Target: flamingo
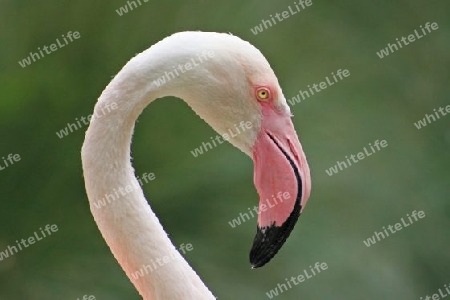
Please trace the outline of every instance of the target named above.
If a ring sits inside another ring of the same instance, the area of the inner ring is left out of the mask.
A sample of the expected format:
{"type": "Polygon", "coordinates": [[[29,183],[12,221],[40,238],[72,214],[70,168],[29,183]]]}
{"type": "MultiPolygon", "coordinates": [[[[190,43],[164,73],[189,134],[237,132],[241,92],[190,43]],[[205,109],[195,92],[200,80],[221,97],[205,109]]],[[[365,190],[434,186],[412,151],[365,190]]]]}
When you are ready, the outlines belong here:
{"type": "Polygon", "coordinates": [[[250,255],[250,265],[254,268],[263,266],[276,254],[288,237],[305,206],[310,194],[311,184],[309,167],[291,120],[292,116],[276,77],[268,62],[259,50],[247,42],[231,34],[210,32],[179,32],[165,38],[131,59],[112,80],[101,94],[94,108],[94,115],[87,130],[81,153],[86,190],[94,220],[114,256],[138,291],[144,299],[216,299],[211,292],[171,242],[155,214],[146,200],[137,180],[131,163],[130,148],[135,122],[144,108],[157,98],[172,96],[181,98],[216,131],[223,136],[243,121],[252,123],[251,128],[234,135],[228,141],[254,160],[254,183],[260,199],[258,211],[257,229],[250,255]],[[131,276],[143,266],[166,256],[172,257],[171,261],[144,276],[131,276]],[[97,201],[113,191],[120,197],[99,208],[97,201]],[[156,80],[174,72],[179,65],[185,66],[184,71],[167,77],[164,84],[156,80]],[[191,61],[191,69],[186,65],[191,61]],[[124,192],[117,193],[121,187],[124,192]]]}

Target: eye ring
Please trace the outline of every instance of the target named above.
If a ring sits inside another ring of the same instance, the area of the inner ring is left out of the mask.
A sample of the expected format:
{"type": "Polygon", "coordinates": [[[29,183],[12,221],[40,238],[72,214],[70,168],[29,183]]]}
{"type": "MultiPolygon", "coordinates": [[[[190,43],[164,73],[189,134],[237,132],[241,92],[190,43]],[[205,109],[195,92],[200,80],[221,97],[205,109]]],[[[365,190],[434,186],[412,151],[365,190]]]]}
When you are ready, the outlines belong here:
{"type": "Polygon", "coordinates": [[[256,90],[256,96],[258,100],[258,101],[267,102],[270,100],[270,90],[268,88],[262,87],[256,90]]]}

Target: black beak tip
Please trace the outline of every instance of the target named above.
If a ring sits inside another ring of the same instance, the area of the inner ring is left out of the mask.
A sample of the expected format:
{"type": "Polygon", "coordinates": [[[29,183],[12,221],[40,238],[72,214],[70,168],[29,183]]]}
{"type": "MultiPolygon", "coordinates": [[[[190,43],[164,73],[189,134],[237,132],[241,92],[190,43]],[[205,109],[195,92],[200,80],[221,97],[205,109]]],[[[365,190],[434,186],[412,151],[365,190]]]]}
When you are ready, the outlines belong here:
{"type": "Polygon", "coordinates": [[[273,256],[269,258],[270,257],[260,257],[252,256],[252,254],[250,254],[250,260],[251,268],[254,269],[259,268],[263,266],[270,261],[273,256]]]}
{"type": "Polygon", "coordinates": [[[298,219],[299,214],[291,214],[290,218],[281,226],[277,226],[273,225],[263,228],[257,227],[257,232],[254,239],[252,248],[250,252],[250,262],[253,269],[261,267],[268,263],[277,253],[283,245],[290,234],[294,226],[298,219]]]}

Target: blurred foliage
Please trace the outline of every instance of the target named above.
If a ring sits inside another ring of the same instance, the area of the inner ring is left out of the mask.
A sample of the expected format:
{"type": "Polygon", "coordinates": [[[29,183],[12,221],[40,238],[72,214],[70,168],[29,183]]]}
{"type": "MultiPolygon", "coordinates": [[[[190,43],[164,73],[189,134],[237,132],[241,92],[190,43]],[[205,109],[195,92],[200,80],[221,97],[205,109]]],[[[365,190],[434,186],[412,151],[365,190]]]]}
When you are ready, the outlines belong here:
{"type": "Polygon", "coordinates": [[[257,35],[249,30],[271,15],[284,10],[294,1],[150,1],[121,17],[114,11],[127,3],[123,0],[105,2],[4,0],[0,2],[0,156],[19,153],[22,161],[0,172],[0,251],[48,224],[58,224],[58,232],[0,263],[0,299],[76,299],[88,294],[100,299],[140,299],[101,237],[90,213],[83,183],[80,155],[85,127],[61,139],[54,134],[76,119],[91,113],[97,98],[110,80],[130,58],[171,33],[186,30],[230,32],[252,43],[266,55],[278,77],[286,98],[291,98],[310,84],[318,83],[338,69],[349,69],[350,77],[292,107],[294,123],[311,167],[313,187],[309,204],[290,238],[275,259],[263,268],[251,271],[247,256],[255,231],[255,221],[249,221],[234,229],[227,223],[257,203],[257,195],[253,186],[251,160],[227,143],[195,159],[189,152],[216,134],[180,100],[166,99],[157,101],[143,113],[137,125],[133,146],[134,164],[138,174],[153,172],[157,179],[144,186],[145,193],[175,245],[192,242],[194,249],[185,256],[219,299],[267,299],[266,292],[317,262],[327,262],[328,270],[280,295],[277,299],[415,299],[432,294],[449,282],[450,236],[449,171],[450,117],[444,117],[418,131],[413,124],[437,107],[450,105],[450,29],[448,1],[314,1],[312,6],[257,35]],[[327,176],[325,170],[377,139],[389,141],[388,148],[333,176],[327,176]],[[427,217],[369,248],[362,242],[384,226],[394,224],[414,210],[424,210],[427,217]],[[409,34],[427,22],[438,22],[439,29],[381,60],[375,53],[396,39],[409,34]],[[80,31],[81,38],[24,68],[17,63],[39,47],[50,44],[67,31],[80,31]]]}

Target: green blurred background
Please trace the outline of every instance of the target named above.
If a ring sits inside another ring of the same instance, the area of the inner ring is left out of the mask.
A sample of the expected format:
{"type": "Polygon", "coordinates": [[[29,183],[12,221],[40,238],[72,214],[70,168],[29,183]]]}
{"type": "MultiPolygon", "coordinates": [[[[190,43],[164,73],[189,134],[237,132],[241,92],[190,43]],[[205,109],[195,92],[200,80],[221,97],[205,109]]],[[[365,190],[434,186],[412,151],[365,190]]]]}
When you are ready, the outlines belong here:
{"type": "Polygon", "coordinates": [[[195,159],[190,152],[216,134],[183,101],[172,98],[157,101],[145,110],[138,123],[132,148],[136,173],[154,172],[156,179],[144,186],[145,193],[175,245],[192,242],[194,249],[185,256],[219,299],[268,299],[266,292],[317,262],[327,262],[329,269],[282,294],[276,299],[417,299],[432,294],[450,282],[450,226],[449,181],[450,115],[419,130],[412,124],[441,106],[449,105],[450,51],[450,5],[448,1],[314,1],[312,6],[257,35],[249,30],[271,15],[286,10],[293,1],[159,1],[150,1],[122,16],[115,13],[126,1],[93,2],[89,1],[4,1],[0,2],[0,156],[18,153],[23,160],[0,172],[0,251],[48,224],[57,224],[59,232],[0,262],[0,299],[75,299],[92,294],[98,299],[141,299],[113,257],[94,223],[84,190],[80,154],[86,126],[61,139],[55,134],[77,118],[91,114],[97,98],[111,79],[129,59],[171,33],[187,30],[230,32],[252,43],[266,55],[278,77],[286,98],[291,98],[310,84],[318,83],[338,69],[349,69],[350,77],[292,107],[294,122],[312,171],[312,195],[299,223],[278,255],[265,268],[250,270],[248,255],[255,231],[256,219],[232,229],[228,222],[257,203],[251,160],[229,144],[224,144],[195,159]],[[347,155],[355,154],[377,139],[387,140],[389,147],[333,176],[328,176],[325,171],[347,155]],[[427,22],[438,22],[439,29],[381,60],[375,53],[396,39],[408,35],[427,22]],[[362,242],[384,226],[392,225],[414,210],[424,210],[425,218],[368,248],[362,242]],[[80,31],[81,38],[24,68],[17,63],[43,45],[49,45],[67,31],[80,31]]]}

